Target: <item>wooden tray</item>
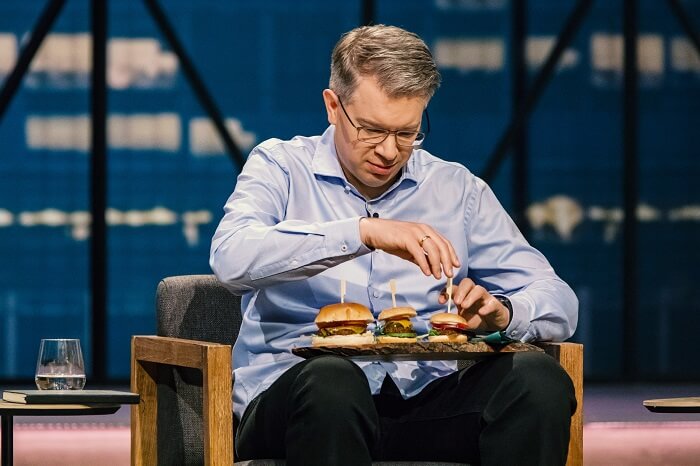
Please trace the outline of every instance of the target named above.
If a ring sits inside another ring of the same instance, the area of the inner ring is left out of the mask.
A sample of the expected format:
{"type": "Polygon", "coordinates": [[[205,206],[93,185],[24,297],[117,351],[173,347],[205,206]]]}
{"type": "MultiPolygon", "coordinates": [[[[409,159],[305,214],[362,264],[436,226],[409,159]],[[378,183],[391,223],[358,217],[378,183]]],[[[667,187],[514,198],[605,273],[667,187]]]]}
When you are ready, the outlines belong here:
{"type": "Polygon", "coordinates": [[[418,342],[414,343],[373,344],[353,346],[317,346],[297,347],[292,349],[292,353],[303,358],[310,358],[315,356],[331,354],[345,357],[360,361],[411,361],[434,360],[466,360],[479,359],[499,354],[528,351],[543,352],[543,349],[528,343],[514,342],[504,345],[493,346],[483,342],[467,343],[418,342]]]}

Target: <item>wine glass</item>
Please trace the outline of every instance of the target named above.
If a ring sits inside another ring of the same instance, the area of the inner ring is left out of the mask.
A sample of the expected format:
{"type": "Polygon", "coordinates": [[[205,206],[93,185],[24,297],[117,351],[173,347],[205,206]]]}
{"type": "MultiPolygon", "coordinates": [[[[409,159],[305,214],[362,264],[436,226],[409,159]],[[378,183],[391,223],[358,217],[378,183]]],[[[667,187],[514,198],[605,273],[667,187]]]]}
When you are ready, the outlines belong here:
{"type": "Polygon", "coordinates": [[[82,353],[79,339],[41,339],[35,377],[35,383],[39,389],[60,390],[78,390],[83,389],[86,380],[82,353]]]}

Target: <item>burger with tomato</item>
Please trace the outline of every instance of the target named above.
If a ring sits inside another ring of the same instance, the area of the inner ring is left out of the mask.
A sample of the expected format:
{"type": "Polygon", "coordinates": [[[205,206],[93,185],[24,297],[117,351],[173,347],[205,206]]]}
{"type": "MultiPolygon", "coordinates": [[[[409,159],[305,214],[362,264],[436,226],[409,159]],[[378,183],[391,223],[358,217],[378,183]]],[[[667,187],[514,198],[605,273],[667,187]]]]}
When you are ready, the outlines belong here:
{"type": "Polygon", "coordinates": [[[338,303],[322,307],[314,320],[319,330],[312,338],[312,346],[353,346],[374,343],[374,334],[366,328],[368,324],[374,322],[374,317],[371,312],[366,306],[356,303],[338,303]]]}
{"type": "Polygon", "coordinates": [[[414,343],[417,341],[416,334],[409,318],[417,316],[416,310],[411,307],[395,307],[383,310],[378,317],[380,324],[376,339],[378,343],[414,343]]]}
{"type": "Polygon", "coordinates": [[[430,319],[431,330],[428,335],[429,342],[447,342],[464,343],[468,341],[466,332],[468,329],[467,321],[461,316],[455,313],[450,313],[445,312],[432,315],[430,319]]]}

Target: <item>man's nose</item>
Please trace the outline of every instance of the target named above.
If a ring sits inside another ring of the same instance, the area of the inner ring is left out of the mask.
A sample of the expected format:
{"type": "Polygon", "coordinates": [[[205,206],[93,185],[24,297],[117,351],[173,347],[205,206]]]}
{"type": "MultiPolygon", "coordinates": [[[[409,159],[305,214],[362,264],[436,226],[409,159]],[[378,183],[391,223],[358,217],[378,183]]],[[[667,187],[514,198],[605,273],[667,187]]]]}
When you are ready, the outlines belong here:
{"type": "Polygon", "coordinates": [[[386,139],[375,147],[375,151],[384,159],[391,162],[395,160],[399,155],[399,149],[396,143],[396,134],[389,134],[386,139]]]}

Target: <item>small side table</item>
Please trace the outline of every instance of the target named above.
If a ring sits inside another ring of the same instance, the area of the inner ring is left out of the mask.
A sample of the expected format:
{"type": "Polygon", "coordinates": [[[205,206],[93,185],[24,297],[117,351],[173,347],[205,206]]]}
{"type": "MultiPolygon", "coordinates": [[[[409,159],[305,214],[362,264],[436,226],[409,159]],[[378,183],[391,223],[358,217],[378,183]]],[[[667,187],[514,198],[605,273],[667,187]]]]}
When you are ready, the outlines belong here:
{"type": "Polygon", "coordinates": [[[649,411],[661,413],[700,413],[700,397],[686,397],[684,398],[674,398],[660,399],[646,400],[642,403],[649,411]]]}
{"type": "Polygon", "coordinates": [[[102,415],[113,414],[120,408],[121,404],[33,404],[11,403],[0,400],[1,432],[2,466],[12,466],[13,462],[13,416],[63,416],[86,415],[102,415]]]}

